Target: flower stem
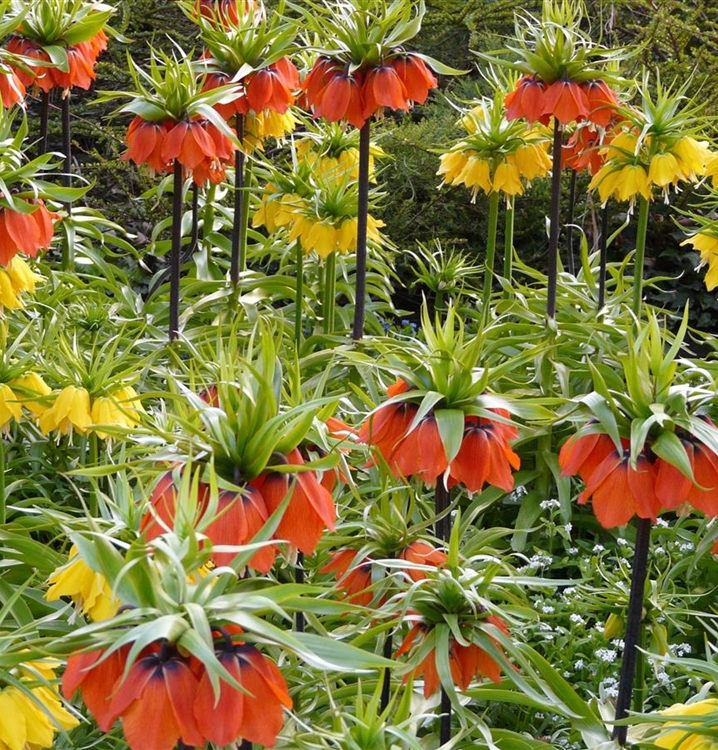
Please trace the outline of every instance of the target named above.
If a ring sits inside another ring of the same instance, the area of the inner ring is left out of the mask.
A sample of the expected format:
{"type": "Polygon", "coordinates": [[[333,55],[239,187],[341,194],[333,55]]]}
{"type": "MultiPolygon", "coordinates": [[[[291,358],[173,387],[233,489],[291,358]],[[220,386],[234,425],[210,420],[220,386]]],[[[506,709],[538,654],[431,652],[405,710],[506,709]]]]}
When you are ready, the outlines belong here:
{"type": "MultiPolygon", "coordinates": [[[[615,721],[620,721],[626,717],[631,703],[636,670],[636,665],[643,615],[643,604],[651,526],[651,519],[638,518],[637,531],[634,553],[624,646],[616,707],[615,721]]],[[[622,746],[626,744],[628,726],[614,726],[612,738],[622,746]]]]}
{"type": "Polygon", "coordinates": [[[183,178],[183,169],[181,163],[175,158],[173,176],[173,206],[172,239],[170,254],[170,288],[169,311],[169,341],[171,342],[177,339],[179,331],[179,307],[180,273],[181,260],[180,258],[183,178]]]}
{"type": "MultiPolygon", "coordinates": [[[[70,117],[70,89],[64,91],[61,98],[62,118],[62,126],[64,161],[63,183],[65,187],[70,187],[72,180],[71,130],[70,117]]],[[[65,232],[62,250],[62,270],[71,270],[74,264],[74,246],[70,241],[68,234],[65,232]]],[[[72,212],[71,201],[66,201],[65,208],[69,219],[72,212]]]]}
{"type": "Polygon", "coordinates": [[[246,212],[244,208],[245,168],[244,137],[245,115],[236,114],[236,127],[237,137],[240,143],[240,147],[235,154],[235,174],[234,211],[234,221],[232,230],[230,281],[234,287],[238,286],[240,274],[243,269],[244,261],[244,254],[242,244],[243,226],[247,220],[246,212]]]}
{"type": "MultiPolygon", "coordinates": [[[[295,582],[298,584],[303,584],[305,580],[304,569],[304,555],[300,550],[297,554],[297,558],[295,568],[295,582]]],[[[297,632],[304,632],[305,628],[305,620],[304,613],[297,610],[295,618],[295,627],[297,632]]]]}
{"type": "Polygon", "coordinates": [[[327,258],[325,263],[324,284],[324,297],[322,302],[323,330],[324,334],[330,334],[334,332],[335,322],[336,277],[336,253],[331,253],[327,258]]]}
{"type": "Polygon", "coordinates": [[[599,271],[598,310],[599,310],[605,305],[605,292],[607,268],[607,248],[609,221],[608,208],[606,203],[601,209],[601,222],[599,252],[600,250],[599,271]]]}
{"type": "Polygon", "coordinates": [[[573,242],[573,235],[575,212],[576,186],[577,180],[577,172],[573,168],[570,172],[569,195],[569,199],[567,223],[567,269],[570,274],[575,275],[575,264],[573,242]]]}
{"type": "Polygon", "coordinates": [[[48,135],[49,113],[49,92],[42,91],[41,94],[40,132],[39,137],[39,156],[41,156],[48,152],[48,135]]]}
{"type": "Polygon", "coordinates": [[[192,198],[191,211],[192,223],[189,255],[192,255],[196,251],[199,237],[199,188],[197,184],[193,182],[192,187],[192,198]]]}
{"type": "MultiPolygon", "coordinates": [[[[99,437],[93,430],[88,436],[88,454],[89,464],[91,468],[99,466],[99,437]]],[[[95,519],[98,515],[98,479],[91,476],[90,478],[89,509],[90,515],[95,519]]]]}
{"type": "Polygon", "coordinates": [[[514,196],[509,196],[507,200],[505,211],[504,249],[504,263],[503,274],[510,284],[512,280],[513,244],[514,234],[514,196]]]}
{"type": "Polygon", "coordinates": [[[645,198],[641,196],[639,199],[639,211],[637,223],[636,248],[634,262],[634,281],[632,309],[637,319],[640,315],[642,299],[643,275],[647,229],[649,214],[649,201],[645,198]]]}
{"type": "MultiPolygon", "coordinates": [[[[435,492],[435,512],[437,516],[435,528],[435,535],[439,538],[448,543],[451,535],[451,517],[447,511],[450,505],[450,492],[445,483],[444,478],[440,476],[437,480],[435,492]]],[[[442,685],[441,692],[440,745],[446,744],[451,739],[451,718],[452,712],[451,701],[446,691],[442,685]]]]}
{"type": "MultiPolygon", "coordinates": [[[[383,712],[387,707],[389,702],[391,690],[391,669],[387,667],[384,670],[382,677],[382,688],[380,700],[380,711],[383,712]]],[[[387,631],[383,647],[383,656],[387,659],[392,659],[393,647],[393,630],[387,631]]]]}
{"type": "Polygon", "coordinates": [[[304,252],[300,241],[298,239],[295,246],[296,258],[296,262],[295,305],[295,344],[298,352],[301,343],[303,324],[303,274],[304,252]]]}
{"type": "Polygon", "coordinates": [[[561,154],[563,138],[563,128],[559,121],[555,119],[554,126],[552,175],[551,188],[550,221],[548,255],[547,282],[547,306],[546,311],[547,317],[552,320],[555,316],[556,308],[558,261],[558,248],[560,232],[561,167],[561,154]]]}
{"type": "Polygon", "coordinates": [[[452,709],[449,696],[445,689],[442,686],[441,695],[441,705],[440,734],[439,745],[443,745],[449,742],[451,738],[451,727],[452,709]]]}
{"type": "Polygon", "coordinates": [[[447,488],[442,477],[438,477],[435,492],[435,511],[437,518],[435,528],[435,535],[447,543],[451,535],[451,517],[447,511],[450,504],[450,492],[447,488]]]}
{"type": "Polygon", "coordinates": [[[492,191],[489,196],[489,211],[485,265],[484,285],[482,299],[482,316],[485,322],[488,320],[488,314],[491,298],[493,284],[498,217],[500,194],[496,191],[492,191]]]}
{"type": "Polygon", "coordinates": [[[357,236],[356,251],[356,271],[355,312],[353,324],[352,338],[356,341],[360,340],[364,334],[366,294],[367,246],[368,199],[369,191],[370,131],[370,120],[368,119],[360,130],[359,157],[358,188],[357,236]]]}

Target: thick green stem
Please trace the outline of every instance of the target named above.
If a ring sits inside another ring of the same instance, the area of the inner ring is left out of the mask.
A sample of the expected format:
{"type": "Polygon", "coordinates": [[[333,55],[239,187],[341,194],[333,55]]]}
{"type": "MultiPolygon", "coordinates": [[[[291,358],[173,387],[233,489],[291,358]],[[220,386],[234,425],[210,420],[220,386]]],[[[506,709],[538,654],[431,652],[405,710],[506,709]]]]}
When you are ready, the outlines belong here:
{"type": "Polygon", "coordinates": [[[514,197],[510,196],[507,200],[505,211],[504,251],[504,264],[503,275],[510,284],[512,280],[513,243],[514,233],[514,197]]]}
{"type": "Polygon", "coordinates": [[[643,276],[647,229],[649,214],[649,201],[645,198],[641,196],[639,199],[639,211],[637,223],[636,246],[634,261],[634,281],[632,309],[637,319],[640,317],[642,300],[643,276]]]}
{"type": "Polygon", "coordinates": [[[171,342],[177,339],[179,332],[180,271],[181,263],[180,253],[181,249],[182,194],[183,188],[183,169],[181,163],[175,158],[173,176],[173,208],[172,239],[170,253],[170,287],[169,310],[169,341],[171,342]]]}
{"type": "Polygon", "coordinates": [[[486,251],[484,285],[482,299],[482,315],[485,321],[488,320],[488,313],[490,304],[493,285],[498,218],[500,194],[495,191],[490,193],[489,198],[489,210],[486,251]]]}
{"type": "Polygon", "coordinates": [[[323,326],[323,333],[330,334],[334,332],[335,322],[336,286],[336,253],[331,253],[326,260],[325,264],[324,279],[324,295],[322,304],[323,326]]]}
{"type": "MultiPolygon", "coordinates": [[[[99,465],[99,438],[95,431],[91,431],[88,437],[88,450],[89,466],[93,468],[99,465]]],[[[91,516],[95,519],[98,515],[98,489],[97,485],[98,479],[90,476],[90,487],[88,508],[91,516]]]]}
{"type": "MultiPolygon", "coordinates": [[[[61,100],[62,104],[62,122],[63,138],[64,166],[63,183],[65,187],[70,187],[72,182],[71,128],[70,119],[70,91],[68,90],[63,92],[61,100]]],[[[74,265],[74,246],[66,232],[62,248],[62,269],[67,271],[72,269],[74,265]]],[[[69,218],[72,212],[71,202],[68,201],[64,205],[69,218]]]]}
{"type": "MultiPolygon", "coordinates": [[[[638,651],[642,626],[644,593],[650,540],[651,519],[639,518],[637,524],[637,531],[631,579],[631,585],[627,617],[627,622],[616,706],[615,720],[620,721],[627,717],[633,692],[638,651]]],[[[611,737],[622,746],[626,745],[627,733],[627,726],[615,726],[611,737]]]]}
{"type": "Polygon", "coordinates": [[[236,131],[240,146],[235,155],[235,186],[233,207],[234,211],[234,220],[232,231],[230,280],[233,286],[238,286],[240,275],[243,270],[244,260],[244,253],[242,245],[243,228],[247,221],[246,211],[244,210],[245,174],[244,132],[245,115],[236,114],[236,131]]]}
{"type": "Polygon", "coordinates": [[[556,308],[558,265],[558,250],[560,231],[561,166],[561,154],[563,138],[563,130],[560,122],[555,119],[554,126],[552,174],[551,188],[550,223],[547,268],[547,306],[546,310],[547,318],[551,319],[555,318],[556,308]]]}
{"type": "Polygon", "coordinates": [[[367,233],[368,211],[369,180],[370,144],[370,120],[367,120],[360,130],[359,159],[358,188],[357,238],[356,261],[356,270],[355,311],[353,324],[352,339],[356,341],[363,338],[365,321],[367,256],[367,233]]]}
{"type": "Polygon", "coordinates": [[[296,259],[296,264],[295,303],[295,343],[298,352],[301,343],[303,326],[303,276],[304,252],[300,241],[298,240],[295,245],[296,259]]]}

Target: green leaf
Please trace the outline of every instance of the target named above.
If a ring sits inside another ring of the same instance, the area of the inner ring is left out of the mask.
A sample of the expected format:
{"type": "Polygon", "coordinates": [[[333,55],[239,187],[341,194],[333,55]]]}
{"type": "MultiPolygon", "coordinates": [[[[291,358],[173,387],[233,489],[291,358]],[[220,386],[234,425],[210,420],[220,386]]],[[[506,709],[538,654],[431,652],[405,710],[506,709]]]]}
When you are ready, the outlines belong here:
{"type": "Polygon", "coordinates": [[[690,460],[686,452],[684,445],[674,432],[664,431],[651,443],[651,449],[657,456],[678,469],[682,474],[693,481],[695,481],[690,460]]]}
{"type": "Polygon", "coordinates": [[[464,423],[465,419],[463,411],[458,409],[436,409],[434,414],[439,432],[446,456],[449,462],[453,461],[460,450],[464,435],[464,423]]]}

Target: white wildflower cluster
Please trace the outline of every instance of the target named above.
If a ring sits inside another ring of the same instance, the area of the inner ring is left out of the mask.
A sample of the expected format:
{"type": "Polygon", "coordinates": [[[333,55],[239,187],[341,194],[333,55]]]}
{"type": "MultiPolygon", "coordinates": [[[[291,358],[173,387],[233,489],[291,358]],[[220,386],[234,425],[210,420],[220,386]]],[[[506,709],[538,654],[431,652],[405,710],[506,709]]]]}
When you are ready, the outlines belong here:
{"type": "Polygon", "coordinates": [[[687,542],[675,541],[675,545],[680,552],[692,552],[695,548],[693,542],[687,542]]]}
{"type": "Polygon", "coordinates": [[[569,618],[573,624],[581,626],[585,624],[585,620],[580,614],[576,613],[572,613],[569,618]]]}
{"type": "Polygon", "coordinates": [[[594,554],[598,554],[604,551],[605,551],[605,547],[601,544],[598,544],[594,545],[593,550],[592,550],[594,554]]]}
{"type": "Polygon", "coordinates": [[[553,557],[540,552],[535,554],[530,558],[528,560],[527,564],[518,569],[520,572],[533,571],[538,571],[551,565],[553,561],[553,557]]]}
{"type": "Polygon", "coordinates": [[[614,649],[602,648],[598,648],[595,653],[596,657],[601,661],[608,663],[614,663],[617,657],[617,651],[614,649]]]}
{"type": "Polygon", "coordinates": [[[540,608],[540,611],[545,614],[552,614],[555,612],[555,608],[547,603],[543,603],[540,608]]]}
{"type": "Polygon", "coordinates": [[[618,695],[618,679],[611,677],[606,677],[600,684],[600,693],[607,698],[615,699],[618,695]]]}
{"type": "Polygon", "coordinates": [[[686,643],[681,643],[673,646],[672,650],[675,656],[680,657],[689,656],[692,652],[692,648],[690,644],[686,643]]]}
{"type": "Polygon", "coordinates": [[[540,508],[543,510],[549,510],[556,509],[560,508],[560,502],[555,499],[548,499],[550,500],[545,500],[540,503],[540,508]]]}

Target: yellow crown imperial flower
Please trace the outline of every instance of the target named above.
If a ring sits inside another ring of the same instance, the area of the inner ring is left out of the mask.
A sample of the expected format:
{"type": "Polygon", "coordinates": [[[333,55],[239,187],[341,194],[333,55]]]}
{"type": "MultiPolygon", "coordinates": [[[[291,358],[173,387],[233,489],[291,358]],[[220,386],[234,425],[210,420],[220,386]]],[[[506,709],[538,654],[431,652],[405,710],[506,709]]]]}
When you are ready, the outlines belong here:
{"type": "Polygon", "coordinates": [[[681,750],[718,750],[718,740],[713,736],[702,733],[692,733],[689,727],[693,723],[698,727],[705,726],[705,717],[711,715],[714,720],[718,717],[718,699],[712,698],[687,704],[675,704],[670,707],[659,712],[662,716],[672,716],[681,717],[674,722],[670,721],[665,723],[662,728],[662,733],[653,741],[655,745],[666,750],[677,748],[681,750]],[[684,717],[698,717],[695,723],[684,717]],[[681,729],[672,729],[677,726],[681,726],[681,729]]]}
{"type": "Polygon", "coordinates": [[[645,169],[641,165],[635,164],[628,164],[620,170],[620,179],[617,184],[615,192],[616,197],[621,201],[631,201],[640,196],[650,200],[651,196],[651,186],[645,169]]]}
{"type": "MultiPolygon", "coordinates": [[[[54,688],[44,686],[34,687],[28,690],[24,690],[12,685],[0,690],[0,749],[5,750],[37,750],[54,747],[54,737],[58,730],[68,731],[78,725],[79,721],[63,707],[54,688]]],[[[49,681],[55,678],[54,669],[45,663],[33,660],[17,670],[20,681],[36,682],[38,675],[49,681]]]]}
{"type": "Polygon", "coordinates": [[[33,416],[37,417],[46,411],[49,407],[41,401],[33,398],[35,396],[44,397],[49,395],[52,391],[39,374],[32,372],[28,372],[23,375],[13,380],[11,385],[17,393],[22,404],[33,416]]]}
{"type": "Polygon", "coordinates": [[[440,160],[440,165],[436,175],[444,175],[444,180],[442,184],[458,184],[459,177],[467,165],[470,158],[466,152],[462,150],[454,150],[441,155],[440,160]]]}
{"type": "Polygon", "coordinates": [[[77,548],[74,544],[70,550],[68,563],[53,572],[48,579],[49,588],[45,596],[48,601],[56,601],[65,596],[70,597],[83,614],[87,615],[93,621],[105,620],[114,616],[121,605],[120,601],[113,597],[111,590],[105,578],[91,569],[78,554],[77,548]]]}
{"type": "Polygon", "coordinates": [[[677,141],[673,148],[673,152],[682,164],[683,170],[686,174],[688,179],[694,180],[699,176],[705,175],[706,169],[706,165],[711,159],[713,155],[705,141],[700,142],[689,136],[684,136],[677,141]]]}
{"type": "Polygon", "coordinates": [[[0,383],[0,431],[4,432],[9,429],[10,420],[20,421],[22,413],[21,401],[7,383],[0,383]]]}
{"type": "MultiPolygon", "coordinates": [[[[140,412],[144,411],[135,390],[129,385],[113,391],[109,396],[99,396],[93,400],[91,411],[93,425],[111,426],[129,429],[136,427],[140,420],[140,412]]],[[[100,439],[108,439],[111,435],[95,426],[93,429],[100,439]]]]}
{"type": "Polygon", "coordinates": [[[519,195],[523,194],[524,188],[516,165],[507,162],[503,162],[498,165],[495,170],[493,180],[493,190],[497,192],[502,191],[508,196],[519,195]]]}
{"type": "Polygon", "coordinates": [[[654,155],[650,162],[648,174],[648,178],[651,182],[659,187],[664,188],[671,184],[677,184],[677,182],[684,178],[684,174],[677,158],[671,152],[664,152],[654,155]]]}
{"type": "Polygon", "coordinates": [[[709,269],[704,280],[708,291],[712,291],[718,284],[718,237],[708,234],[699,232],[680,243],[683,245],[689,244],[693,246],[695,250],[699,251],[701,256],[701,265],[708,265],[709,269]]]}
{"type": "Polygon", "coordinates": [[[0,690],[0,747],[9,750],[18,750],[52,748],[57,727],[53,720],[54,718],[63,729],[70,729],[80,723],[63,708],[59,700],[49,691],[32,690],[31,692],[53,718],[52,720],[31,696],[13,686],[0,690]]]}
{"type": "Polygon", "coordinates": [[[25,292],[34,293],[37,283],[43,278],[37,274],[34,273],[22,257],[16,255],[6,267],[6,271],[9,276],[15,292],[25,292]]]}
{"type": "Polygon", "coordinates": [[[475,202],[479,189],[488,194],[492,190],[491,171],[491,165],[489,161],[478,156],[472,155],[466,162],[464,168],[454,181],[454,184],[463,184],[472,189],[472,194],[471,201],[475,202]]]}
{"type": "Polygon", "coordinates": [[[45,436],[55,429],[60,434],[69,434],[75,429],[82,434],[86,433],[88,428],[93,422],[90,406],[90,397],[88,392],[84,387],[66,386],[57,396],[53,404],[40,416],[39,425],[41,431],[45,436]]]}
{"type": "Polygon", "coordinates": [[[0,308],[4,308],[8,310],[18,309],[23,307],[17,291],[14,286],[11,278],[9,274],[4,268],[0,268],[0,308]]]}
{"type": "Polygon", "coordinates": [[[519,145],[513,153],[508,157],[507,161],[514,164],[519,172],[520,176],[530,181],[538,177],[543,177],[547,175],[552,166],[552,161],[545,147],[534,143],[524,143],[519,145]]]}

